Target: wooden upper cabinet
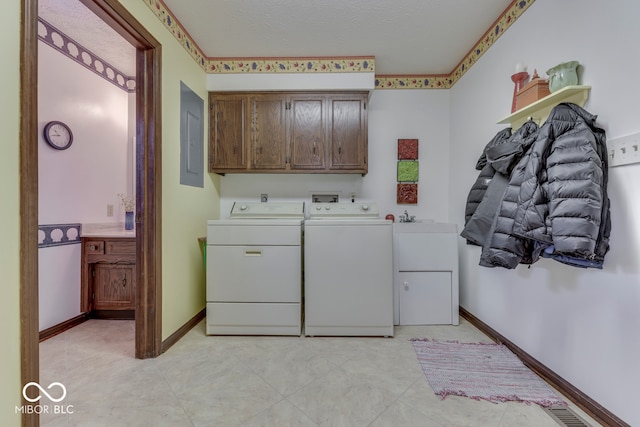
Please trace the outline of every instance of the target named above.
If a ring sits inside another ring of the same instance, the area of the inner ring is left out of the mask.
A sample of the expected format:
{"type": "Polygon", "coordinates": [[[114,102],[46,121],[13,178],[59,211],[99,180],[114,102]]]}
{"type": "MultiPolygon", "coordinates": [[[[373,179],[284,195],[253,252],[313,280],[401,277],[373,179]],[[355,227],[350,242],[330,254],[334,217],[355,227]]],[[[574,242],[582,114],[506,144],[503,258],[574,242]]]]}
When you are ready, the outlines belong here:
{"type": "Polygon", "coordinates": [[[286,112],[287,103],[286,99],[278,95],[258,95],[250,97],[250,105],[251,127],[250,131],[251,149],[251,165],[253,169],[277,169],[284,170],[286,166],[287,152],[286,112]]]}
{"type": "Polygon", "coordinates": [[[237,95],[218,95],[210,94],[210,129],[209,160],[209,170],[214,171],[218,169],[246,169],[247,165],[246,149],[247,145],[245,134],[246,130],[246,106],[248,101],[245,96],[237,95]]]}
{"type": "Polygon", "coordinates": [[[368,94],[364,92],[342,92],[338,93],[318,92],[303,93],[299,92],[248,92],[244,93],[210,93],[210,112],[209,172],[222,173],[367,173],[367,114],[366,107],[368,94]]]}
{"type": "Polygon", "coordinates": [[[326,121],[326,98],[322,96],[292,96],[290,103],[290,133],[291,169],[325,169],[326,145],[327,136],[326,121]]]}
{"type": "Polygon", "coordinates": [[[329,143],[330,147],[329,161],[329,169],[361,170],[363,174],[367,172],[367,122],[366,105],[367,99],[366,95],[342,96],[331,96],[328,102],[330,121],[329,143]]]}

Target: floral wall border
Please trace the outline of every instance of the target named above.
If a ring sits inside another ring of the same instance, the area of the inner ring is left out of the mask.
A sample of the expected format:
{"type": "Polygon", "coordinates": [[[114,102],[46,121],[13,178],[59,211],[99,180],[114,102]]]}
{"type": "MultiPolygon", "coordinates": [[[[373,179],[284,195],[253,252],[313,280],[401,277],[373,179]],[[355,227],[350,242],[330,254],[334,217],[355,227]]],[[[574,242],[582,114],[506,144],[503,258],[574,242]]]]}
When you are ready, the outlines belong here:
{"type": "Polygon", "coordinates": [[[38,17],[38,39],[65,56],[108,81],[124,91],[131,93],[136,91],[136,76],[128,76],[102,59],[43,19],[38,17]]]}
{"type": "MultiPolygon", "coordinates": [[[[143,0],[147,5],[207,74],[228,73],[303,73],[360,72],[366,71],[375,72],[375,57],[295,58],[207,58],[162,0],[143,0]]],[[[448,75],[376,75],[375,89],[450,89],[468,70],[527,9],[536,0],[513,0],[477,43],[448,75]]]]}
{"type": "Polygon", "coordinates": [[[337,73],[356,72],[369,72],[373,73],[375,69],[375,57],[371,56],[364,56],[360,57],[321,57],[277,58],[208,58],[207,72],[210,74],[233,73],[275,73],[279,72],[288,73],[326,73],[333,72],[337,73]]]}

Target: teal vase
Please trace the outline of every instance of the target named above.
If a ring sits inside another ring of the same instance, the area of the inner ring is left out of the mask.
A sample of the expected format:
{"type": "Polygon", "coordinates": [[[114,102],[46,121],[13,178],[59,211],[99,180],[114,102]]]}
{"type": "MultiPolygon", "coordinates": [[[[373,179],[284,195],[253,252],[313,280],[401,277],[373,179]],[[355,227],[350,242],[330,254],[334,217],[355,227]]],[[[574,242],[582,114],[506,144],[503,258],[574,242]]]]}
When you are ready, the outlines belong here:
{"type": "Polygon", "coordinates": [[[577,68],[579,64],[576,60],[559,64],[547,70],[547,74],[549,77],[549,91],[552,93],[567,86],[578,84],[577,68]]]}

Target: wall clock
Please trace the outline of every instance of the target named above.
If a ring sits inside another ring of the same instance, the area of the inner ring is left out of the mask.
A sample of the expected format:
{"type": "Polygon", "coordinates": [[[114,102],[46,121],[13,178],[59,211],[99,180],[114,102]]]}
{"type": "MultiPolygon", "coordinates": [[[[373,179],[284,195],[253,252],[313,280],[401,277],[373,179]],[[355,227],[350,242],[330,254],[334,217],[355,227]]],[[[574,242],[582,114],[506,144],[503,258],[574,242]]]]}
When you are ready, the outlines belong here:
{"type": "Polygon", "coordinates": [[[50,121],[44,126],[43,134],[45,141],[53,148],[59,150],[65,150],[71,146],[73,139],[73,135],[69,127],[65,123],[58,121],[50,121]]]}

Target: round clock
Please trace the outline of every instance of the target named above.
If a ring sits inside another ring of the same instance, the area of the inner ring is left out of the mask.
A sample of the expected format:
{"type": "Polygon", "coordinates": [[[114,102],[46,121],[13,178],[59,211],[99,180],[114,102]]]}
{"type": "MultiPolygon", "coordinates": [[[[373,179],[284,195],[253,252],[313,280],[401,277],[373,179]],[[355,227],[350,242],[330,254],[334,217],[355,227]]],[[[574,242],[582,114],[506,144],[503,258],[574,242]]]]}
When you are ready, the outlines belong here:
{"type": "Polygon", "coordinates": [[[73,135],[69,127],[61,121],[50,121],[44,126],[43,134],[45,141],[53,148],[59,150],[65,150],[71,146],[73,139],[73,135]]]}

